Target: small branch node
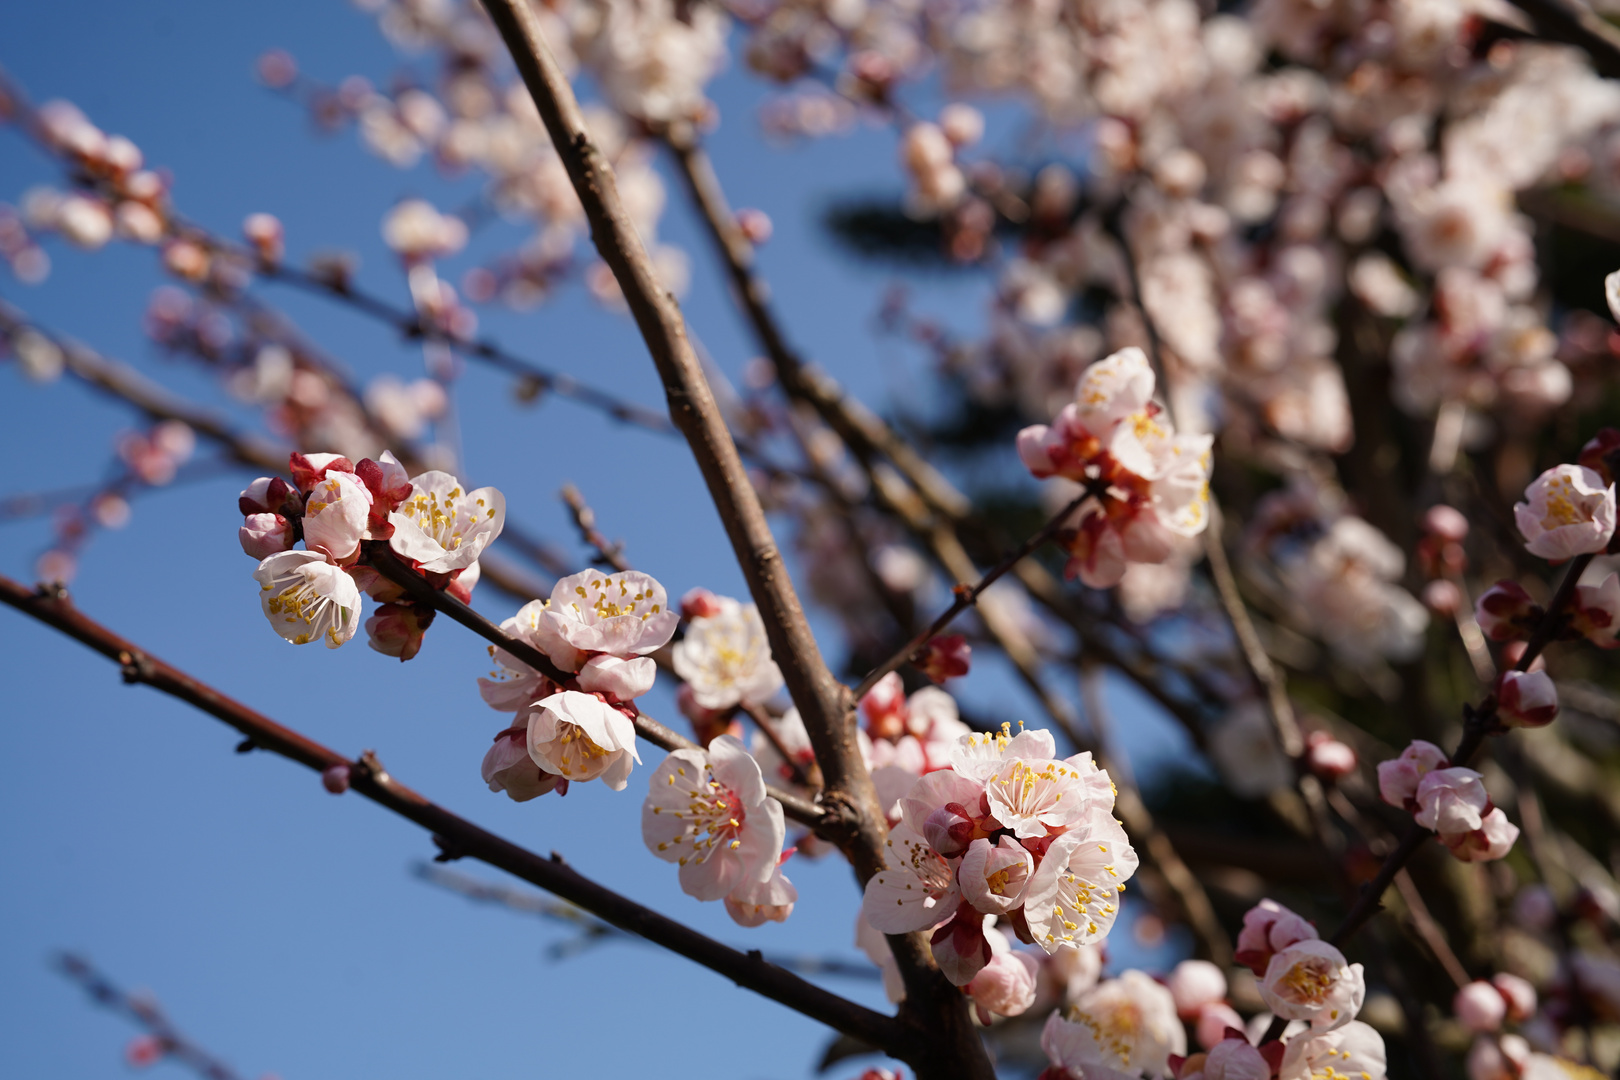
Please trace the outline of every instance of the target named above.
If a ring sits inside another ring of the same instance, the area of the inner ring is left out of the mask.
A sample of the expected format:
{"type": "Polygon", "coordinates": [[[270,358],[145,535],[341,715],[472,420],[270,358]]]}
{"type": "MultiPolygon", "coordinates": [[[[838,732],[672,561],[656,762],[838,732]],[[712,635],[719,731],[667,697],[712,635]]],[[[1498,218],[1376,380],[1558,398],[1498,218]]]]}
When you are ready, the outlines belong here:
{"type": "Polygon", "coordinates": [[[246,737],[235,746],[235,753],[240,754],[244,754],[249,753],[260,748],[259,743],[251,737],[246,737]]]}

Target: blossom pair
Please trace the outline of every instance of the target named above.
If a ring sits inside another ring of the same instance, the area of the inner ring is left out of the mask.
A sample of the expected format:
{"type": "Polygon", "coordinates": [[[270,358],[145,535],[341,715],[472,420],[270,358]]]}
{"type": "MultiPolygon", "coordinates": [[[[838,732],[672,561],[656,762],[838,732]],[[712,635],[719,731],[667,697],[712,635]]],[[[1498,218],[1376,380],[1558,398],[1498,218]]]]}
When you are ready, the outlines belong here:
{"type": "Polygon", "coordinates": [[[1468,862],[1500,859],[1510,851],[1520,832],[1491,801],[1479,772],[1463,767],[1451,767],[1443,752],[1435,744],[1415,739],[1398,758],[1381,763],[1378,768],[1380,793],[1385,802],[1412,812],[1418,825],[1435,831],[1456,857],[1468,862]]]}
{"type": "Polygon", "coordinates": [[[1017,444],[1021,460],[1036,478],[1060,476],[1079,483],[1103,483],[1107,493],[1083,506],[1070,543],[1070,570],[1091,587],[1104,588],[1118,584],[1130,563],[1163,563],[1174,551],[1177,538],[1199,535],[1208,523],[1211,436],[1178,434],[1153,399],[1156,378],[1143,352],[1132,346],[1091,365],[1080,376],[1075,401],[1063,408],[1053,425],[1036,425],[1020,431],[1017,444]]]}
{"type": "Polygon", "coordinates": [[[480,695],[492,708],[516,713],[513,724],[497,735],[481,770],[492,791],[503,791],[518,802],[555,790],[566,791],[566,784],[601,779],[613,790],[623,790],[639,757],[635,748],[634,699],[652,689],[658,668],[649,655],[668,642],[679,621],[661,584],[647,574],[632,571],[611,574],[591,569],[558,580],[549,599],[531,601],[500,626],[507,635],[542,652],[568,679],[561,685],[502,648],[490,647],[495,666],[488,678],[479,678],[480,695]]]}

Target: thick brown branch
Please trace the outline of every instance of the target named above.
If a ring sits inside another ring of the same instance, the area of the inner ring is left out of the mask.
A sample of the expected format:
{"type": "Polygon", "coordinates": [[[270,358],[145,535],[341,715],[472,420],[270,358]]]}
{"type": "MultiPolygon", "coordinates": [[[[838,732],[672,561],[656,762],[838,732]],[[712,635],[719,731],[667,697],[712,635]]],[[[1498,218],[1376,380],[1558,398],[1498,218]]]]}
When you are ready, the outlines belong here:
{"type": "Polygon", "coordinates": [[[66,634],[121,665],[126,682],[143,683],[201,709],[244,734],[255,747],[276,753],[321,773],[337,766],[348,767],[354,791],[430,831],[445,858],[475,858],[554,894],[617,927],[632,932],[843,1033],[906,1058],[917,1054],[914,1032],[897,1021],[846,1000],[766,962],[759,954],[737,951],[610,890],[579,874],[554,854],[550,859],[522,848],[443,809],[394,779],[369,752],[354,761],[252,710],[149,654],[78,612],[63,595],[36,592],[0,576],[0,601],[66,634]]]}
{"type": "MultiPolygon", "coordinates": [[[[763,620],[772,651],[807,730],[826,784],[825,802],[847,808],[851,830],[844,847],[862,883],[883,867],[887,825],[856,741],[852,699],[825,664],[734,443],[687,336],[679,308],[661,282],[619,197],[612,169],[592,141],[567,78],[546,45],[537,12],[522,0],[483,0],[509,50],[568,173],[590,223],[593,242],[614,275],[664,383],[672,419],[688,440],[763,620]]],[[[972,1025],[962,995],[937,972],[923,936],[891,939],[907,991],[906,1010],[933,1028],[927,1058],[912,1063],[921,1075],[991,1076],[993,1071],[972,1025]]]]}

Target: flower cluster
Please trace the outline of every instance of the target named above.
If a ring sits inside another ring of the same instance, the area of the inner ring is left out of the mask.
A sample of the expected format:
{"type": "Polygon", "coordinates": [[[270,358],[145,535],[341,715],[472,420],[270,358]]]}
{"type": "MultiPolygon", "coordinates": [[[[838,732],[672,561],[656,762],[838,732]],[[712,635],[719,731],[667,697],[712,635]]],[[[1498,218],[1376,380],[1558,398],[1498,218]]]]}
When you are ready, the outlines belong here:
{"type": "Polygon", "coordinates": [[[1451,766],[1440,748],[1423,740],[1414,740],[1399,757],[1378,765],[1379,790],[1384,802],[1411,812],[1418,825],[1433,830],[1458,859],[1469,862],[1495,860],[1506,856],[1520,833],[1499,807],[1495,807],[1485,789],[1482,776],[1472,769],[1451,766]]]}
{"type": "Polygon", "coordinates": [[[1034,425],[1018,433],[1018,452],[1025,466],[1039,479],[1060,476],[1079,483],[1099,484],[1105,494],[1082,505],[1069,541],[1070,571],[1091,587],[1104,588],[1118,584],[1130,563],[1161,563],[1171,556],[1176,537],[1200,534],[1207,524],[1211,436],[1176,434],[1162,408],[1154,402],[1155,376],[1142,350],[1130,347],[1091,365],[1081,375],[1073,402],[1065,406],[1052,426],[1034,425]]]}
{"type": "MultiPolygon", "coordinates": [[[[998,735],[964,734],[951,749],[948,765],[923,774],[900,801],[899,823],[892,829],[886,867],[867,882],[861,911],[866,924],[885,935],[931,929],[934,957],[951,982],[969,990],[998,954],[986,932],[987,918],[1009,925],[1019,939],[1050,954],[1103,941],[1118,916],[1121,890],[1138,865],[1136,854],[1112,812],[1115,791],[1107,775],[1085,753],[1059,761],[1049,732],[1029,729],[1012,735],[1006,726],[998,735]]],[[[1024,963],[1013,956],[989,977],[1000,986],[1024,963]]],[[[1013,1014],[1029,1007],[1013,994],[995,998],[1013,1014]]]]}
{"type": "Polygon", "coordinates": [[[492,791],[504,791],[517,802],[555,790],[565,795],[569,783],[600,779],[613,790],[622,790],[639,756],[635,748],[635,699],[652,689],[658,667],[648,655],[668,643],[680,618],[670,607],[663,586],[645,573],[585,571],[558,580],[549,599],[530,601],[500,627],[507,635],[541,652],[567,678],[560,684],[503,648],[489,648],[496,668],[478,682],[482,698],[495,710],[516,713],[512,724],[497,735],[483,762],[483,776],[492,791]]]}
{"type": "Polygon", "coordinates": [[[363,543],[383,543],[432,585],[466,600],[479,577],[478,556],[500,533],[505,517],[504,497],[494,487],[468,491],[450,474],[430,470],[411,478],[397,459],[385,452],[379,460],[363,459],[357,465],[337,454],[290,455],[291,480],[269,476],[257,479],[238,497],[244,520],[238,536],[245,553],[261,561],[253,576],[259,582],[264,613],[277,633],[295,645],[321,640],[330,648],[340,647],[358,632],[363,590],[381,604],[366,625],[372,648],[408,660],[418,651],[433,612],[409,600],[405,590],[362,560],[363,543]]]}

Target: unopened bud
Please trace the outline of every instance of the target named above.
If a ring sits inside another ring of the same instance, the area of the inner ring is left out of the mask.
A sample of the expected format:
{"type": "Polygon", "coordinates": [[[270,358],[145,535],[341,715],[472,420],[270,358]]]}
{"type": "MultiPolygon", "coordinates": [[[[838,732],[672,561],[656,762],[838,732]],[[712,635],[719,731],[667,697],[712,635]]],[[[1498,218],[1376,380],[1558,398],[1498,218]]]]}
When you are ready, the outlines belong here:
{"type": "Polygon", "coordinates": [[[1313,773],[1325,780],[1338,780],[1354,772],[1358,761],[1355,751],[1347,744],[1322,733],[1313,733],[1309,741],[1306,753],[1306,763],[1313,773]]]}
{"type": "Polygon", "coordinates": [[[736,213],[736,224],[751,244],[760,245],[768,241],[773,233],[773,224],[769,216],[762,211],[754,208],[741,208],[736,213]]]}
{"type": "Polygon", "coordinates": [[[1499,973],[1492,978],[1491,983],[1507,1004],[1507,1018],[1515,1023],[1525,1021],[1535,1014],[1538,1000],[1536,991],[1530,982],[1523,978],[1509,973],[1499,973]]]}
{"type": "Polygon", "coordinates": [[[1465,539],[1469,531],[1469,523],[1462,513],[1449,505],[1438,504],[1429,508],[1423,519],[1424,531],[1446,541],[1459,542],[1465,539]]]}
{"type": "Polygon", "coordinates": [[[924,822],[924,837],[933,849],[945,858],[951,858],[964,854],[971,841],[975,823],[961,804],[949,803],[933,811],[924,822]]]}
{"type": "Polygon", "coordinates": [[[340,795],[347,791],[350,785],[351,775],[351,768],[347,763],[333,765],[322,772],[322,786],[329,792],[335,795],[340,795]]]}
{"type": "Polygon", "coordinates": [[[133,1067],[146,1067],[155,1063],[164,1056],[166,1048],[162,1040],[152,1035],[144,1034],[135,1037],[126,1045],[124,1053],[126,1062],[133,1067]]]}
{"type": "Polygon", "coordinates": [[[1524,589],[1514,581],[1501,580],[1481,595],[1476,602],[1476,618],[1483,633],[1493,641],[1509,641],[1527,636],[1542,617],[1542,610],[1524,589]]]}
{"type": "Polygon", "coordinates": [[[914,664],[932,681],[937,684],[945,682],[949,678],[964,676],[969,672],[971,661],[971,648],[964,635],[945,635],[932,639],[924,646],[914,664]]]}
{"type": "Polygon", "coordinates": [[[1422,594],[1423,603],[1432,611],[1443,616],[1453,616],[1462,605],[1462,592],[1452,581],[1437,578],[1426,585],[1422,594]]]}
{"type": "Polygon", "coordinates": [[[1577,459],[1577,463],[1598,473],[1605,484],[1614,483],[1614,476],[1609,464],[1610,456],[1620,450],[1620,430],[1613,428],[1604,428],[1585,444],[1577,459]]]}
{"type": "Polygon", "coordinates": [[[1509,727],[1541,727],[1552,722],[1559,710],[1556,688],[1545,671],[1508,671],[1501,678],[1498,690],[1499,716],[1509,727]]]}
{"type": "Polygon", "coordinates": [[[244,220],[243,229],[244,235],[260,258],[268,262],[279,261],[284,251],[284,232],[282,224],[275,216],[267,213],[253,213],[244,220]]]}
{"type": "Polygon", "coordinates": [[[683,619],[709,618],[720,614],[722,608],[717,595],[710,591],[701,587],[695,587],[683,595],[680,602],[680,608],[683,619]]]}
{"type": "Polygon", "coordinates": [[[1454,999],[1453,1008],[1458,1020],[1471,1031],[1483,1033],[1496,1031],[1500,1028],[1508,1008],[1503,997],[1491,983],[1477,980],[1459,990],[1454,999]]]}

